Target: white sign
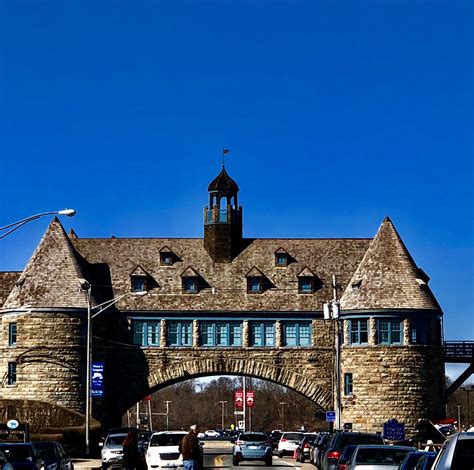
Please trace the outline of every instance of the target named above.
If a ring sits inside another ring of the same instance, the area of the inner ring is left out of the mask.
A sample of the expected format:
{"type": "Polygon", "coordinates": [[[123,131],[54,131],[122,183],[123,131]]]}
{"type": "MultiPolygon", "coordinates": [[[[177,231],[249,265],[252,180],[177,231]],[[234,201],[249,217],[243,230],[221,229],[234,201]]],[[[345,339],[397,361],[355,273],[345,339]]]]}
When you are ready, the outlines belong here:
{"type": "Polygon", "coordinates": [[[243,420],[239,420],[241,421],[238,421],[238,425],[239,429],[244,429],[245,422],[243,420]]]}
{"type": "Polygon", "coordinates": [[[14,430],[18,428],[19,424],[20,423],[16,420],[12,419],[7,422],[7,427],[12,430],[14,430]]]}

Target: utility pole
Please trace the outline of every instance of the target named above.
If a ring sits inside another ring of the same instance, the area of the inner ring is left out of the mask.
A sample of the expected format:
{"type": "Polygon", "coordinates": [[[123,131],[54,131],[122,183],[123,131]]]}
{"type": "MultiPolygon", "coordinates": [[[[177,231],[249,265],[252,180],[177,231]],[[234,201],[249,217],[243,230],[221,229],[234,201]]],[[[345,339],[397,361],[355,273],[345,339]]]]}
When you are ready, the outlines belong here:
{"type": "Polygon", "coordinates": [[[221,412],[222,410],[221,417],[222,417],[221,422],[221,429],[223,430],[225,429],[224,422],[224,412],[225,406],[227,403],[227,401],[222,401],[222,399],[219,403],[221,404],[221,412]]]}
{"type": "Polygon", "coordinates": [[[169,403],[173,402],[169,400],[164,401],[164,402],[166,405],[166,430],[169,430],[169,403]]]}
{"type": "Polygon", "coordinates": [[[282,431],[286,430],[285,429],[284,411],[284,407],[286,404],[286,402],[279,402],[280,406],[281,404],[281,408],[282,426],[282,431]]]}

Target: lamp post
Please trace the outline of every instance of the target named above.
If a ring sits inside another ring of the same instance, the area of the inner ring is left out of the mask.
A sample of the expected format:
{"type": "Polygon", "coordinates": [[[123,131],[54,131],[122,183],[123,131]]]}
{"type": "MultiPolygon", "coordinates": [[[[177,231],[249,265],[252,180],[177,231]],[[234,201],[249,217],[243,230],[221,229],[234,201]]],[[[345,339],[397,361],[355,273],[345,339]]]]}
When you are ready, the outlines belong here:
{"type": "Polygon", "coordinates": [[[85,448],[86,456],[90,456],[90,432],[91,410],[91,370],[92,348],[92,319],[124,298],[130,295],[135,295],[142,296],[147,294],[147,291],[133,292],[129,292],[112,299],[106,301],[93,307],[91,305],[91,295],[92,285],[84,279],[78,279],[81,285],[81,289],[86,292],[87,300],[87,316],[86,351],[86,374],[85,425],[85,448]],[[92,314],[92,310],[96,309],[98,309],[97,313],[92,314]]]}
{"type": "Polygon", "coordinates": [[[335,425],[337,430],[341,428],[341,416],[342,412],[341,393],[341,323],[339,318],[340,314],[340,305],[337,299],[337,289],[336,276],[333,274],[332,279],[333,298],[330,302],[323,304],[324,316],[324,320],[333,320],[335,327],[335,385],[334,406],[336,413],[336,420],[335,425]]]}
{"type": "Polygon", "coordinates": [[[286,402],[279,402],[280,406],[281,404],[281,409],[282,425],[282,430],[283,432],[285,428],[284,413],[284,407],[286,404],[286,402]]]}
{"type": "Polygon", "coordinates": [[[219,403],[221,404],[221,411],[222,409],[221,418],[222,416],[221,423],[221,429],[224,430],[224,412],[225,404],[227,404],[227,401],[222,401],[222,399],[219,403]]]}
{"type": "Polygon", "coordinates": [[[166,405],[166,430],[169,430],[169,403],[173,402],[169,400],[164,401],[164,402],[166,405]]]}
{"type": "Polygon", "coordinates": [[[0,239],[4,238],[24,225],[32,221],[44,216],[53,215],[64,215],[70,217],[74,216],[77,212],[73,209],[62,209],[64,210],[46,212],[34,215],[20,220],[16,222],[12,223],[0,228],[0,232],[8,230],[0,235],[0,239]]]}

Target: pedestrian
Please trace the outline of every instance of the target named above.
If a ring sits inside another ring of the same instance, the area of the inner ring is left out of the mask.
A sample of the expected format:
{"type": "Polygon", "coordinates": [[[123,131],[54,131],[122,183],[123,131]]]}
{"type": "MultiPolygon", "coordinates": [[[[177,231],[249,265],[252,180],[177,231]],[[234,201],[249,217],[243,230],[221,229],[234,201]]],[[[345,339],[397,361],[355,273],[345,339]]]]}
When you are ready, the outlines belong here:
{"type": "Polygon", "coordinates": [[[190,426],[190,430],[188,434],[181,440],[178,447],[179,451],[182,455],[184,468],[186,470],[199,470],[200,465],[199,465],[201,457],[201,450],[197,436],[198,432],[198,427],[195,423],[194,425],[190,426]]]}
{"type": "Polygon", "coordinates": [[[123,450],[124,466],[126,470],[137,470],[142,467],[139,454],[138,447],[138,430],[134,428],[131,428],[124,440],[123,445],[123,450]]]}

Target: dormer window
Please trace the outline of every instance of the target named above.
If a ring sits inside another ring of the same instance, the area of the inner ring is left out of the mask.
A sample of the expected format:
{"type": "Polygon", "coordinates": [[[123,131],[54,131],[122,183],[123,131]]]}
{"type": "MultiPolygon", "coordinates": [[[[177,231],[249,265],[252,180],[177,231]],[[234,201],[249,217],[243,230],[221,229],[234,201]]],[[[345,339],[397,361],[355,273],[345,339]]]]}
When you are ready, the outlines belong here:
{"type": "Polygon", "coordinates": [[[248,277],[247,280],[247,292],[250,293],[254,294],[258,294],[263,292],[263,278],[259,277],[248,277]]]}
{"type": "Polygon", "coordinates": [[[165,246],[164,247],[160,249],[160,265],[163,266],[172,266],[177,259],[176,255],[174,253],[169,247],[165,246]]]}
{"type": "Polygon", "coordinates": [[[197,278],[195,277],[185,277],[181,280],[183,280],[183,292],[192,294],[197,293],[198,289],[197,288],[198,283],[197,282],[197,278]]]}
{"type": "Polygon", "coordinates": [[[140,276],[136,275],[131,277],[132,289],[133,292],[142,292],[147,290],[146,287],[146,277],[144,276],[140,276]]]}
{"type": "Polygon", "coordinates": [[[283,248],[279,248],[275,253],[275,266],[278,267],[287,267],[290,261],[290,257],[288,253],[283,248]]]}
{"type": "Polygon", "coordinates": [[[315,274],[306,266],[298,275],[298,294],[313,294],[323,286],[323,283],[319,277],[315,274]]]}

